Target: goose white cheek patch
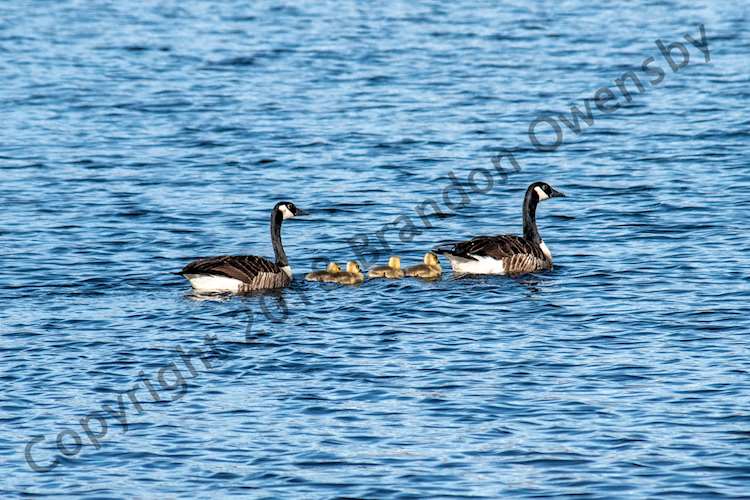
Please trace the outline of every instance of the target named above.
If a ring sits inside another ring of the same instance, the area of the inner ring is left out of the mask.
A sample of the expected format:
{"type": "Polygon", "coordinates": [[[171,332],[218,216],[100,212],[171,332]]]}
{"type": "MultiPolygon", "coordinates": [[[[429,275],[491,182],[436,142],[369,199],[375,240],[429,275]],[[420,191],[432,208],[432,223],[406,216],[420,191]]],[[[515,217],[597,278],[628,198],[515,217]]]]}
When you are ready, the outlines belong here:
{"type": "Polygon", "coordinates": [[[538,196],[540,201],[542,201],[547,199],[550,197],[538,186],[534,188],[534,189],[538,196]]]}
{"type": "Polygon", "coordinates": [[[283,219],[286,219],[294,217],[294,215],[285,205],[281,205],[280,208],[281,213],[282,211],[283,219]]]}

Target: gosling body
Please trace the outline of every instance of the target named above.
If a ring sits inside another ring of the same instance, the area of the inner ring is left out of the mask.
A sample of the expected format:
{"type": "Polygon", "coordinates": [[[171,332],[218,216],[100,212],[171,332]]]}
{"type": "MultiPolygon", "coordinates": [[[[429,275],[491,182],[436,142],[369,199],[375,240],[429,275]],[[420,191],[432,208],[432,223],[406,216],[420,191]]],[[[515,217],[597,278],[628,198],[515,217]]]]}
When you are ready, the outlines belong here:
{"type": "Polygon", "coordinates": [[[331,262],[324,271],[316,271],[308,273],[305,277],[305,281],[327,281],[331,279],[336,273],[340,273],[341,270],[337,263],[331,262]]]}
{"type": "Polygon", "coordinates": [[[352,285],[362,283],[364,280],[364,276],[360,269],[359,265],[353,261],[349,261],[345,272],[336,273],[331,280],[339,284],[352,285]]]}
{"type": "Polygon", "coordinates": [[[388,265],[384,266],[376,266],[371,269],[367,275],[371,278],[379,278],[398,279],[404,277],[404,272],[400,265],[400,257],[392,256],[389,259],[388,265]]]}
{"type": "Polygon", "coordinates": [[[404,275],[408,277],[415,277],[425,279],[438,279],[442,274],[442,269],[436,254],[429,252],[424,255],[423,263],[404,269],[404,275]]]}

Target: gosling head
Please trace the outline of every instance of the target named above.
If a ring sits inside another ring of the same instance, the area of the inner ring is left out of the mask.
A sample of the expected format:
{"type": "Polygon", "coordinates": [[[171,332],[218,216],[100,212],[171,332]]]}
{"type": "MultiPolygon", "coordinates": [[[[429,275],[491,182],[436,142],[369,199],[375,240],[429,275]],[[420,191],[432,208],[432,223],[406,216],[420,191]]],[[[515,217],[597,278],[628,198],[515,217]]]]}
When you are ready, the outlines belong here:
{"type": "Polygon", "coordinates": [[[435,266],[439,265],[439,261],[437,257],[434,253],[430,252],[429,252],[425,254],[424,259],[424,264],[428,265],[429,266],[435,266]]]}
{"type": "Polygon", "coordinates": [[[401,262],[400,261],[400,257],[396,256],[391,256],[388,262],[388,266],[395,269],[400,269],[401,262]]]}
{"type": "Polygon", "coordinates": [[[341,271],[341,270],[338,264],[334,262],[330,262],[332,263],[329,263],[326,269],[328,272],[333,273],[337,273],[341,271]]]}
{"type": "Polygon", "coordinates": [[[354,274],[361,274],[361,271],[359,265],[354,261],[349,261],[347,264],[347,272],[354,274]]]}
{"type": "Polygon", "coordinates": [[[558,191],[551,187],[548,183],[544,182],[536,182],[531,184],[527,190],[527,196],[533,194],[537,199],[537,201],[543,201],[551,198],[562,197],[566,196],[563,193],[558,191]]]}

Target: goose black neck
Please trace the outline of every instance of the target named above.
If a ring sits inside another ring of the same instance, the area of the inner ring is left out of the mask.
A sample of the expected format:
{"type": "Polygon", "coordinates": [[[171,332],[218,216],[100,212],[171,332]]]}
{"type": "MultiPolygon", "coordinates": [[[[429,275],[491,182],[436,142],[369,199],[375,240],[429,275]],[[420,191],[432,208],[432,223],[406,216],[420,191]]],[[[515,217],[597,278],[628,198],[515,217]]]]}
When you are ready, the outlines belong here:
{"type": "Polygon", "coordinates": [[[271,232],[271,238],[277,265],[283,267],[288,265],[288,261],[283,246],[281,238],[281,228],[283,220],[283,215],[281,211],[277,209],[273,209],[271,216],[270,230],[271,232]]]}
{"type": "Polygon", "coordinates": [[[523,206],[523,224],[524,238],[537,244],[540,244],[542,240],[536,223],[536,209],[539,201],[537,193],[533,189],[529,188],[526,193],[523,206]]]}

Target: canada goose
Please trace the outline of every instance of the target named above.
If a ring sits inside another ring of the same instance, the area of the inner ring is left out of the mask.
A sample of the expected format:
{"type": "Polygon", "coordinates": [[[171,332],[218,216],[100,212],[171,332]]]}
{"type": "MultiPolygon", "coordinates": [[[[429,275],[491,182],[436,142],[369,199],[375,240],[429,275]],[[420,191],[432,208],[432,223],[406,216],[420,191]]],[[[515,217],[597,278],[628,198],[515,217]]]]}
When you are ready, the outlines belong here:
{"type": "Polygon", "coordinates": [[[331,280],[340,284],[351,285],[360,283],[364,281],[364,276],[361,271],[359,265],[353,261],[349,261],[345,272],[341,272],[334,275],[331,280]]]}
{"type": "Polygon", "coordinates": [[[316,271],[308,273],[305,277],[305,280],[310,281],[323,281],[337,273],[341,273],[341,270],[337,263],[331,262],[324,271],[316,271]]]}
{"type": "Polygon", "coordinates": [[[403,269],[405,276],[413,277],[417,277],[425,279],[434,279],[440,277],[443,272],[436,254],[429,252],[424,255],[423,263],[403,269]]]}
{"type": "Polygon", "coordinates": [[[393,279],[403,278],[405,272],[400,267],[400,257],[394,256],[389,257],[388,266],[376,266],[371,269],[367,275],[371,278],[376,278],[381,277],[393,279]]]}
{"type": "Polygon", "coordinates": [[[275,264],[267,259],[256,256],[221,256],[199,259],[188,264],[178,273],[188,279],[195,290],[202,292],[221,292],[242,293],[256,290],[286,287],[292,282],[292,271],[283,248],[280,231],[283,220],[306,214],[303,210],[298,209],[293,203],[283,201],[276,204],[272,210],[270,224],[271,238],[276,260],[275,264]]]}
{"type": "Polygon", "coordinates": [[[535,217],[537,203],[552,198],[566,196],[542,181],[530,184],[526,192],[523,205],[523,237],[513,235],[481,236],[466,241],[450,244],[442,245],[433,250],[437,253],[446,255],[450,262],[454,272],[468,274],[499,274],[514,275],[552,269],[552,255],[539,234],[535,217]]]}

